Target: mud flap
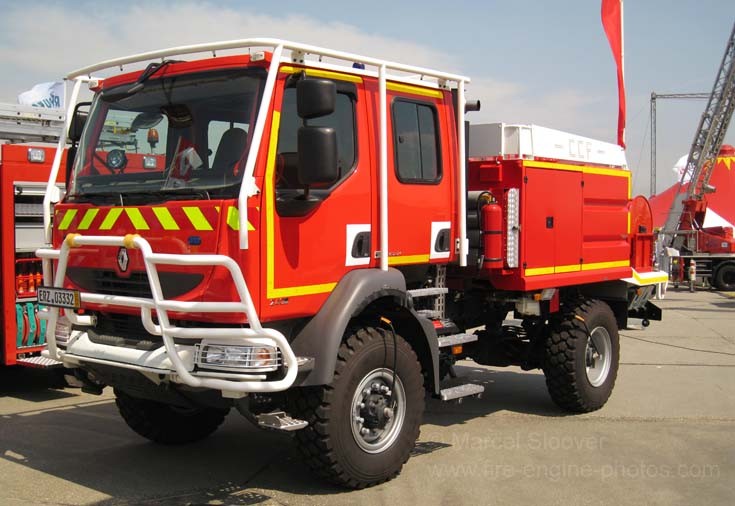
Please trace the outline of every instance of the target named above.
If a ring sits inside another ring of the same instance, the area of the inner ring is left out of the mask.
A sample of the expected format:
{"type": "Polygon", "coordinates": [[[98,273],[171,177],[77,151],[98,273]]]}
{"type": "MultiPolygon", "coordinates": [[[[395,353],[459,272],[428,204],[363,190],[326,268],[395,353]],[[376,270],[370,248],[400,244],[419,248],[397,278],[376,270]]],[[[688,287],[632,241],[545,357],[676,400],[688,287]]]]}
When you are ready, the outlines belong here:
{"type": "Polygon", "coordinates": [[[650,301],[649,301],[642,307],[634,310],[632,309],[628,311],[628,317],[633,318],[644,319],[648,320],[661,321],[662,317],[662,313],[661,309],[650,301]]]}

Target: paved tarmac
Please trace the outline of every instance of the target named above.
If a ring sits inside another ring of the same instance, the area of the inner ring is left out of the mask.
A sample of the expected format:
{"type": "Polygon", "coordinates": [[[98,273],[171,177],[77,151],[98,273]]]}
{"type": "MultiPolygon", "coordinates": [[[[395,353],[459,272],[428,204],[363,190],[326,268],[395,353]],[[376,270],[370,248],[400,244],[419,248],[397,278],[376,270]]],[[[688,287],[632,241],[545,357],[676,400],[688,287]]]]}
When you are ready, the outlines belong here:
{"type": "Polygon", "coordinates": [[[729,294],[701,291],[694,294],[670,291],[662,302],[665,321],[621,332],[621,364],[617,384],[608,405],[596,413],[568,417],[550,402],[541,373],[480,367],[465,361],[458,371],[486,385],[486,396],[458,405],[429,401],[419,444],[400,476],[391,482],[362,491],[348,491],[323,484],[309,474],[289,436],[259,431],[233,411],[219,431],[204,441],[184,447],[162,447],[147,442],[129,430],[119,417],[108,388],[99,398],[60,385],[53,376],[37,370],[0,369],[0,504],[107,505],[150,504],[176,505],[333,504],[523,504],[605,505],[610,504],[733,504],[735,490],[735,299],[729,294]]]}

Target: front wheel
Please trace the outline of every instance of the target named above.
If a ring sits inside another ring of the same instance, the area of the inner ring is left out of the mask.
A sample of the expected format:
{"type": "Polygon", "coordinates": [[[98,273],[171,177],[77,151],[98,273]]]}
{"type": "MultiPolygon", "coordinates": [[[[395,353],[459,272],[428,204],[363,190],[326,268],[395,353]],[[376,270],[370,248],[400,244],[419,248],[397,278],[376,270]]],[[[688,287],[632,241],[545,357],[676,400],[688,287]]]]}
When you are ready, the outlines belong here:
{"type": "Polygon", "coordinates": [[[549,393],[555,403],[563,409],[574,412],[589,412],[601,408],[611,395],[616,379],[619,362],[619,335],[615,316],[607,304],[599,300],[585,300],[577,303],[564,313],[561,319],[552,323],[552,329],[546,343],[544,364],[543,368],[549,393]]]}
{"type": "Polygon", "coordinates": [[[728,264],[721,265],[717,271],[714,284],[717,289],[725,291],[735,291],[735,264],[728,263],[728,264]]]}
{"type": "Polygon", "coordinates": [[[215,431],[223,422],[230,409],[205,408],[184,408],[131,396],[120,390],[115,389],[116,402],[119,412],[129,427],[138,434],[150,440],[161,444],[170,445],[190,443],[205,438],[215,431]]]}
{"type": "Polygon", "coordinates": [[[298,446],[307,459],[307,464],[321,476],[335,483],[352,488],[362,488],[384,482],[396,476],[408,458],[418,437],[424,406],[423,378],[416,355],[408,343],[399,336],[378,328],[364,327],[350,332],[340,348],[333,381],[330,385],[295,389],[291,396],[292,411],[299,417],[309,421],[309,426],[297,433],[298,446]]]}

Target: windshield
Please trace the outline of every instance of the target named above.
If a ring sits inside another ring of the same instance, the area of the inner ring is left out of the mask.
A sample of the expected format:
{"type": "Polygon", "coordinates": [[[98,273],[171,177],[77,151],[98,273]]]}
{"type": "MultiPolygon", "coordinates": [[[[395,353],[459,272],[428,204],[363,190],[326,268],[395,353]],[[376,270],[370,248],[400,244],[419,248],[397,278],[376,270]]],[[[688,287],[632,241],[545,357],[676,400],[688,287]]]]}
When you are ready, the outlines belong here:
{"type": "Polygon", "coordinates": [[[173,198],[233,198],[237,196],[266,75],[263,69],[237,69],[145,80],[143,85],[123,85],[105,90],[97,96],[91,110],[74,164],[67,200],[97,202],[109,200],[123,204],[130,200],[141,203],[173,198]]]}

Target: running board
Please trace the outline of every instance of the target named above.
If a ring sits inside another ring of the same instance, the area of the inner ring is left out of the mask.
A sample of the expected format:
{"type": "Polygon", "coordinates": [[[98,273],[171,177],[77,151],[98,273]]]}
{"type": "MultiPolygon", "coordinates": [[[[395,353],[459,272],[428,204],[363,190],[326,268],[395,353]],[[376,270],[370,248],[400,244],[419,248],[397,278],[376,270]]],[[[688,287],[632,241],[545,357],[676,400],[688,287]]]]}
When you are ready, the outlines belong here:
{"type": "Polygon", "coordinates": [[[62,362],[57,361],[53,359],[41,356],[34,356],[30,357],[18,358],[16,362],[19,365],[32,368],[55,368],[62,367],[62,362]]]}
{"type": "Polygon", "coordinates": [[[303,420],[296,419],[291,417],[282,411],[277,411],[273,412],[256,415],[257,423],[260,428],[274,430],[291,432],[302,429],[308,426],[308,422],[303,420]]]}
{"type": "Polygon", "coordinates": [[[444,287],[439,288],[431,287],[427,288],[408,290],[407,293],[410,294],[413,298],[422,297],[436,296],[448,293],[448,288],[444,287]]]}
{"type": "Polygon", "coordinates": [[[470,383],[443,389],[440,392],[440,397],[443,402],[457,400],[458,403],[461,403],[464,397],[475,396],[479,399],[484,391],[484,386],[470,383]]]}
{"type": "Polygon", "coordinates": [[[438,337],[438,347],[441,348],[453,346],[476,341],[478,340],[478,336],[475,334],[460,333],[460,334],[449,335],[438,337]]]}

